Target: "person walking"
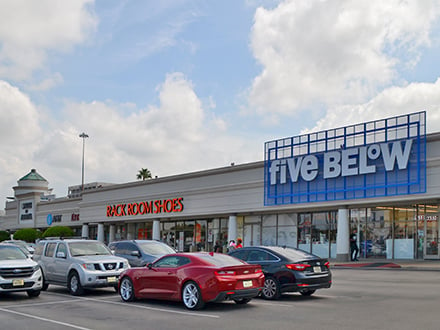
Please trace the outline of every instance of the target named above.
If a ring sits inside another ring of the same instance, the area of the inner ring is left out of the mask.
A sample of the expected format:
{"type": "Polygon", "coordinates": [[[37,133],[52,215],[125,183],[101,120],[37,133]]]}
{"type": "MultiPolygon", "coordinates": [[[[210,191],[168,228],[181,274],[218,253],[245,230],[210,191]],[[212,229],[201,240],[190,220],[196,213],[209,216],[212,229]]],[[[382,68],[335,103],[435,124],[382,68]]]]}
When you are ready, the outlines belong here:
{"type": "Polygon", "coordinates": [[[350,236],[350,251],[351,261],[359,261],[358,259],[359,249],[357,245],[357,238],[356,231],[354,231],[350,236]]]}
{"type": "Polygon", "coordinates": [[[237,238],[237,241],[236,248],[242,248],[243,247],[242,243],[242,239],[241,238],[237,238]]]}

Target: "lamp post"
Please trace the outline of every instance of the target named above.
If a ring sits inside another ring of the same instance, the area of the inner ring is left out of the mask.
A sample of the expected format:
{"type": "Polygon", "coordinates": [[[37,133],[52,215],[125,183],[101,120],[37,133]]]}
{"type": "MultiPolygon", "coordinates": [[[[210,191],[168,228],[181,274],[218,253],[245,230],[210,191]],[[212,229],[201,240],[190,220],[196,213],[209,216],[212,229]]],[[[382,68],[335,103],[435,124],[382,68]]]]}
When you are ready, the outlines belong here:
{"type": "Polygon", "coordinates": [[[84,164],[85,146],[85,139],[89,137],[86,133],[82,133],[78,136],[83,139],[83,143],[82,158],[82,181],[81,190],[83,193],[84,189],[84,164]]]}

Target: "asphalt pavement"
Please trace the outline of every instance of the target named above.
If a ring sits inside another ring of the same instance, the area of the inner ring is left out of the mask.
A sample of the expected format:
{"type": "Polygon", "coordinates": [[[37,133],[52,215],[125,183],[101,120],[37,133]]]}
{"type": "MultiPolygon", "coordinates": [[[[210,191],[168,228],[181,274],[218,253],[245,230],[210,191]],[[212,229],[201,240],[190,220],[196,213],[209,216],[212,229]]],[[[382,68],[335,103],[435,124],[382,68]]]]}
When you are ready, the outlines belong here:
{"type": "Polygon", "coordinates": [[[331,268],[340,269],[378,269],[376,270],[385,269],[415,270],[420,271],[440,271],[440,260],[407,260],[385,259],[370,259],[359,259],[359,261],[353,261],[343,262],[330,259],[331,268]]]}

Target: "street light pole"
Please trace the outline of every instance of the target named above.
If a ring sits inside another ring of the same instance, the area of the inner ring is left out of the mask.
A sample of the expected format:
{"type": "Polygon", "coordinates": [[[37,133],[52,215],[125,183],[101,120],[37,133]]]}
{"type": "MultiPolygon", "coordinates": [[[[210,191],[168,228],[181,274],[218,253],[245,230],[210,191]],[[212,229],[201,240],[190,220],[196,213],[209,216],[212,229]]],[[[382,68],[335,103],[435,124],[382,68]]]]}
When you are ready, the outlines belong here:
{"type": "Polygon", "coordinates": [[[89,137],[87,134],[83,132],[78,136],[83,139],[83,143],[82,158],[82,183],[81,190],[83,193],[84,189],[84,164],[85,146],[85,139],[89,137]]]}

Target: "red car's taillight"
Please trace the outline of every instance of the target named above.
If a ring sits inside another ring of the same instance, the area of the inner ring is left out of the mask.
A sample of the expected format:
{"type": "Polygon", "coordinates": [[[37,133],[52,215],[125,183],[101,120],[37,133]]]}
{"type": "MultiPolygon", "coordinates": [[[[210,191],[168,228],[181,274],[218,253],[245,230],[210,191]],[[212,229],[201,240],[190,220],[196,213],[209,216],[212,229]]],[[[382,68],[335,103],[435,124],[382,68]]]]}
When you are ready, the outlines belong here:
{"type": "Polygon", "coordinates": [[[324,265],[328,268],[330,268],[330,263],[327,261],[324,265]]]}
{"type": "Polygon", "coordinates": [[[286,267],[289,269],[299,271],[303,271],[307,268],[311,266],[310,265],[304,264],[286,264],[286,267]]]}
{"type": "Polygon", "coordinates": [[[216,276],[232,276],[236,275],[235,271],[216,271],[214,272],[216,276]]]}
{"type": "Polygon", "coordinates": [[[255,273],[262,273],[262,269],[260,268],[256,269],[255,268],[255,273]]]}

